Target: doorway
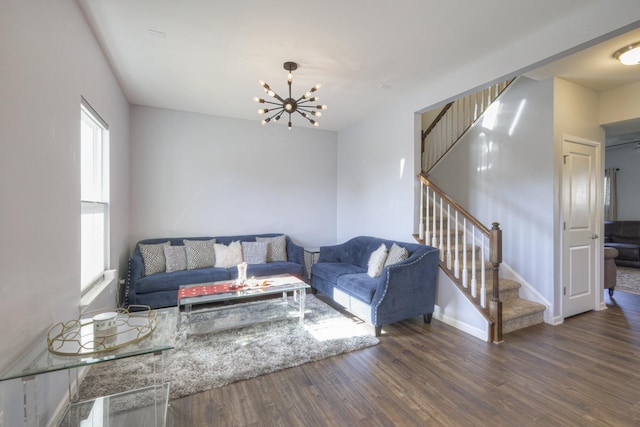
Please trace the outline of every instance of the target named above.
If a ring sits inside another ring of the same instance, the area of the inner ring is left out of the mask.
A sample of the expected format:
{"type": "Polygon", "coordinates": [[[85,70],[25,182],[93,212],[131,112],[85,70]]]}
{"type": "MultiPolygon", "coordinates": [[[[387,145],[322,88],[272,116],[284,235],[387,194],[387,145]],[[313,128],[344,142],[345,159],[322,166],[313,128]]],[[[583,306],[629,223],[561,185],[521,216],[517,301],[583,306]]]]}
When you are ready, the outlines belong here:
{"type": "Polygon", "coordinates": [[[601,165],[601,143],[565,135],[563,139],[562,213],[562,317],[564,318],[598,308],[598,295],[602,293],[601,264],[598,260],[602,257],[602,239],[599,235],[600,231],[601,165]]]}

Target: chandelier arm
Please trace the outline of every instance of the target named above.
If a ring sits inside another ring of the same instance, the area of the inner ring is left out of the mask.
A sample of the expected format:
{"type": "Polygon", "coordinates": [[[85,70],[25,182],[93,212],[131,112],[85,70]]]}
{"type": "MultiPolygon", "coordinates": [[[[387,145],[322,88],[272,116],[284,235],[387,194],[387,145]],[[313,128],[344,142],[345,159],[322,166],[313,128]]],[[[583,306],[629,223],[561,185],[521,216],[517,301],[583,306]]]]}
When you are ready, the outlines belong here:
{"type": "Polygon", "coordinates": [[[300,111],[300,110],[310,114],[314,112],[315,111],[308,108],[310,107],[304,106],[298,106],[297,110],[300,111]]]}
{"type": "Polygon", "coordinates": [[[277,93],[274,92],[274,93],[273,97],[280,101],[280,102],[284,103],[284,99],[280,97],[277,93]]]}
{"type": "Polygon", "coordinates": [[[317,122],[314,120],[308,117],[304,114],[299,111],[297,111],[302,117],[306,119],[313,125],[315,125],[317,122]]]}
{"type": "Polygon", "coordinates": [[[281,103],[274,102],[265,100],[262,100],[264,101],[260,103],[267,103],[269,104],[281,106],[281,103]]]}

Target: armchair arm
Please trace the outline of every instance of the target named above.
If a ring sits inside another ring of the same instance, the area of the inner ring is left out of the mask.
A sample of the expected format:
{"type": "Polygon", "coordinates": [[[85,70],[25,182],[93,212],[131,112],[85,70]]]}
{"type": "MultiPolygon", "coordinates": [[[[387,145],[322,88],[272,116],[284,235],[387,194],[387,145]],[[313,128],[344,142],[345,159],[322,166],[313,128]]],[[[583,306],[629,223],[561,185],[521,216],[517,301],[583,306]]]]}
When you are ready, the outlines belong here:
{"type": "Polygon", "coordinates": [[[437,282],[439,249],[431,247],[430,246],[400,263],[385,267],[381,275],[382,279],[374,295],[372,302],[372,323],[376,326],[392,323],[412,317],[432,313],[434,309],[437,282]]]}
{"type": "Polygon", "coordinates": [[[144,277],[144,271],[145,271],[143,258],[137,247],[136,248],[128,261],[128,270],[125,285],[125,292],[124,305],[125,307],[131,304],[135,304],[135,296],[136,292],[135,287],[136,282],[144,277]]]}

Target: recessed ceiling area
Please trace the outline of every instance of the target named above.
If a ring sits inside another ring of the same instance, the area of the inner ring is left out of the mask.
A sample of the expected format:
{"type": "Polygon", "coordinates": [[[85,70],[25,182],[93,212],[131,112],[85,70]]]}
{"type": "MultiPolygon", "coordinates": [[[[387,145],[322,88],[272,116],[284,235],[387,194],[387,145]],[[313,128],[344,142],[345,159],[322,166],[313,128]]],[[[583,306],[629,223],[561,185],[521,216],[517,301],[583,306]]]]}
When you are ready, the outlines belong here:
{"type": "MultiPolygon", "coordinates": [[[[294,75],[293,89],[297,94],[321,82],[320,103],[330,106],[320,121],[320,129],[340,130],[352,125],[386,104],[396,102],[431,81],[436,81],[454,70],[460,70],[472,62],[535,36],[544,29],[570,18],[599,1],[593,0],[544,0],[514,3],[508,0],[487,0],[483,2],[465,2],[463,14],[459,2],[430,2],[411,0],[388,2],[325,0],[320,2],[273,0],[267,4],[251,0],[222,2],[147,0],[78,0],[129,101],[134,104],[260,121],[253,98],[265,94],[257,81],[265,80],[278,92],[286,91],[286,72],[281,68],[284,61],[293,61],[300,64],[294,75]]],[[[623,69],[610,55],[628,40],[640,40],[640,29],[633,34],[620,36],[530,72],[538,78],[555,75],[601,90],[639,79],[638,72],[623,69]]],[[[296,121],[293,126],[310,126],[302,121],[296,121]]]]}

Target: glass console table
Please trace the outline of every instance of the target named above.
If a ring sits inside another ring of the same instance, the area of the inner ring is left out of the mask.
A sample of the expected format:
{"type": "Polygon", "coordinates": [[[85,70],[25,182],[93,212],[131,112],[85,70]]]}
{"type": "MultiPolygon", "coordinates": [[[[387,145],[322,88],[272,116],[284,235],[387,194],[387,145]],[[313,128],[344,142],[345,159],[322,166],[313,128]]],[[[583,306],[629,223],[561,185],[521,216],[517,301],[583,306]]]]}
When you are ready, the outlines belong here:
{"type": "MultiPolygon", "coordinates": [[[[150,388],[142,389],[85,402],[72,402],[77,399],[78,381],[78,371],[76,369],[74,379],[70,369],[84,367],[99,363],[147,354],[160,355],[160,365],[163,364],[163,352],[175,347],[178,316],[177,306],[164,309],[154,310],[155,325],[152,331],[142,339],[110,350],[106,349],[88,354],[61,355],[51,352],[46,336],[41,339],[13,366],[0,374],[0,381],[15,379],[21,379],[23,384],[24,400],[24,421],[27,426],[43,424],[38,421],[36,376],[50,372],[68,370],[69,374],[69,398],[72,403],[65,414],[66,420],[78,420],[78,422],[64,425],[80,425],[79,414],[90,414],[92,410],[87,410],[89,404],[96,408],[94,414],[99,413],[103,415],[99,425],[108,426],[103,421],[110,419],[109,409],[121,409],[121,403],[126,396],[147,401],[151,400],[154,404],[141,406],[149,409],[151,417],[160,423],[144,425],[163,425],[166,421],[166,411],[168,399],[168,383],[164,383],[164,378],[150,388]],[[158,407],[164,415],[158,418],[158,407]],[[71,412],[74,418],[68,418],[71,412]],[[80,407],[85,409],[77,411],[80,407]]],[[[137,312],[132,312],[129,316],[134,317],[137,312]]],[[[94,425],[83,421],[83,425],[94,425]]]]}

